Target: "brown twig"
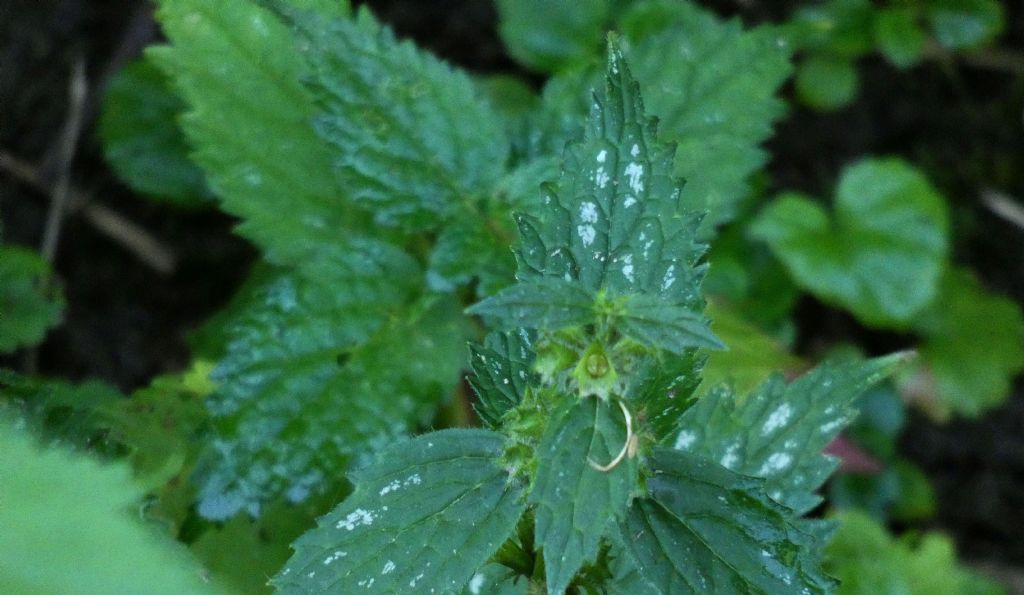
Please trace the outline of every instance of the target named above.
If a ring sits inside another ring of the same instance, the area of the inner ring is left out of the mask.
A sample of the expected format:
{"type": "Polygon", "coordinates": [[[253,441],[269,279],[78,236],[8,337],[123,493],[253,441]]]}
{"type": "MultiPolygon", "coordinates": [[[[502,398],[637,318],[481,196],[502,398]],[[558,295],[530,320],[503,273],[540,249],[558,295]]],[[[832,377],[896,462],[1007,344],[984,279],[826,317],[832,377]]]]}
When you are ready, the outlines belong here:
{"type": "MultiPolygon", "coordinates": [[[[69,185],[65,215],[78,213],[98,231],[120,245],[143,263],[162,274],[172,274],[176,266],[176,258],[172,250],[166,246],[149,232],[110,208],[92,201],[87,194],[69,185]]],[[[35,167],[5,152],[0,151],[0,169],[26,185],[44,194],[50,194],[53,190],[35,167]]]]}

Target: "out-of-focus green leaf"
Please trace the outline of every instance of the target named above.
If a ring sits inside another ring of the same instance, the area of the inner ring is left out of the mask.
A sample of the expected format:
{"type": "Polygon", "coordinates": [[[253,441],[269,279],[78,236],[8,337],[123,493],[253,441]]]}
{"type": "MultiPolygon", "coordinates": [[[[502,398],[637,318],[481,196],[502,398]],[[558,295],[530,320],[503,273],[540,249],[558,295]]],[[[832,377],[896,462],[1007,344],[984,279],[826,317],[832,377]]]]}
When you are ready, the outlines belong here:
{"type": "Polygon", "coordinates": [[[499,0],[496,4],[499,15],[499,32],[510,54],[521,63],[534,70],[549,73],[555,73],[600,55],[605,27],[608,23],[617,0],[578,0],[571,2],[552,2],[545,0],[499,0]]]}
{"type": "Polygon", "coordinates": [[[801,360],[788,352],[782,344],[739,316],[735,309],[711,302],[707,309],[707,315],[712,320],[711,329],[725,345],[725,349],[710,351],[702,376],[704,390],[725,383],[730,383],[738,394],[748,394],[776,371],[793,372],[801,368],[801,360]]]}
{"type": "Polygon", "coordinates": [[[876,595],[881,593],[915,595],[997,595],[1004,592],[998,585],[958,563],[952,541],[941,534],[929,533],[919,537],[910,535],[897,539],[890,537],[885,528],[864,514],[848,511],[835,516],[840,525],[827,549],[826,569],[840,581],[838,595],[876,595]]]}
{"type": "Polygon", "coordinates": [[[60,323],[65,303],[63,294],[48,263],[40,255],[28,249],[9,245],[0,247],[0,353],[9,353],[21,348],[33,345],[42,340],[48,330],[60,323]]]}
{"type": "Polygon", "coordinates": [[[799,285],[823,300],[842,306],[869,325],[887,328],[905,328],[917,314],[935,298],[948,250],[946,204],[919,171],[899,159],[865,159],[849,167],[843,172],[836,194],[834,213],[830,214],[809,198],[793,193],[784,194],[768,205],[752,226],[752,234],[766,242],[787,267],[799,285]]]}
{"type": "Polygon", "coordinates": [[[127,467],[104,466],[92,460],[59,450],[41,450],[22,432],[12,429],[4,419],[0,424],[0,483],[2,491],[0,514],[0,592],[23,595],[122,593],[173,594],[219,592],[203,582],[201,569],[184,551],[150,527],[140,524],[136,511],[143,493],[131,482],[127,467]]]}
{"type": "Polygon", "coordinates": [[[796,75],[795,88],[801,101],[813,108],[824,111],[836,110],[846,106],[857,96],[859,85],[859,77],[854,63],[849,59],[825,53],[812,55],[799,64],[796,75]]]}
{"type": "Polygon", "coordinates": [[[184,135],[178,125],[178,119],[186,111],[186,104],[174,92],[166,75],[146,57],[127,65],[111,82],[106,94],[99,126],[105,157],[119,177],[136,191],[153,198],[184,206],[197,206],[212,202],[215,198],[206,185],[202,172],[189,158],[189,148],[184,135]]]}
{"type": "Polygon", "coordinates": [[[935,36],[940,45],[952,49],[968,49],[977,47],[990,41],[1003,31],[1004,25],[1004,9],[1000,0],[925,0],[926,10],[935,36]]]}
{"type": "Polygon", "coordinates": [[[987,292],[971,273],[963,269],[951,269],[943,278],[938,294],[932,304],[915,319],[914,327],[924,338],[919,366],[905,377],[902,388],[912,396],[921,398],[926,403],[938,398],[936,413],[942,416],[950,412],[973,417],[1004,402],[1009,394],[1013,378],[1024,371],[1024,317],[1020,305],[1007,298],[987,292]]]}
{"type": "Polygon", "coordinates": [[[912,66],[920,61],[928,41],[926,34],[917,21],[916,11],[908,7],[892,6],[881,9],[876,15],[874,28],[876,41],[881,52],[892,64],[900,68],[906,68],[912,66]]]}

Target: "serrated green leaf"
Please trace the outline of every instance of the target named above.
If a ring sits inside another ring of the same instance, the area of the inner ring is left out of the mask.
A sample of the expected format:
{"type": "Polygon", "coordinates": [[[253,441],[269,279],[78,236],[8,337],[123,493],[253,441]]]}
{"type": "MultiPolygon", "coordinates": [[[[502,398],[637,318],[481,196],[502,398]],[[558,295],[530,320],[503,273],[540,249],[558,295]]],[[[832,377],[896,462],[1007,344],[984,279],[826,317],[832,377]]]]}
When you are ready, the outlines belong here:
{"type": "Polygon", "coordinates": [[[974,417],[1004,402],[1010,393],[1013,378],[1024,371],[1024,315],[1019,304],[1005,297],[992,294],[985,290],[971,273],[964,269],[952,269],[945,274],[935,301],[913,321],[915,329],[924,336],[919,367],[911,373],[904,383],[904,390],[913,395],[937,397],[940,401],[938,414],[943,415],[950,412],[974,417]]]}
{"type": "Polygon", "coordinates": [[[149,593],[153,594],[212,593],[219,591],[204,583],[199,565],[170,540],[138,522],[136,510],[143,494],[130,480],[128,469],[118,466],[103,466],[94,461],[59,450],[41,450],[24,434],[3,423],[0,427],[0,475],[3,479],[3,504],[0,509],[0,593],[37,594],[149,593]]]}
{"type": "Polygon", "coordinates": [[[610,51],[606,92],[594,96],[584,139],[566,147],[562,173],[557,183],[545,186],[544,203],[534,214],[517,216],[523,245],[517,252],[519,263],[518,276],[521,281],[576,280],[588,291],[605,290],[610,298],[639,294],[661,297],[667,305],[682,305],[696,310],[703,304],[698,287],[705,268],[697,263],[705,248],[693,239],[700,216],[679,208],[680,185],[671,173],[672,149],[656,141],[655,121],[645,116],[637,85],[615,46],[610,51]]]}
{"type": "Polygon", "coordinates": [[[894,6],[880,9],[875,18],[874,32],[879,49],[889,62],[900,68],[906,68],[912,66],[920,61],[926,48],[928,40],[927,36],[918,23],[916,14],[913,8],[894,6]]]}
{"type": "Polygon", "coordinates": [[[628,457],[610,471],[596,470],[593,465],[605,465],[614,459],[625,445],[627,434],[622,412],[613,404],[593,397],[578,401],[551,422],[538,448],[538,465],[529,500],[535,507],[535,545],[543,552],[548,593],[553,595],[563,593],[581,567],[596,559],[601,541],[625,515],[627,502],[637,486],[638,468],[635,459],[628,457]]]}
{"type": "MultiPolygon", "coordinates": [[[[242,509],[257,515],[262,504],[281,495],[294,502],[333,487],[351,461],[359,462],[381,446],[431,420],[438,405],[450,397],[464,361],[465,322],[451,302],[444,299],[432,307],[418,306],[380,328],[373,338],[351,350],[328,344],[307,352],[286,353],[284,361],[256,362],[244,369],[232,370],[221,391],[210,398],[219,434],[196,473],[202,485],[199,512],[210,518],[225,518],[242,509]]],[[[296,335],[308,342],[310,335],[296,335]]]]}
{"type": "Polygon", "coordinates": [[[751,395],[741,398],[725,386],[711,390],[682,416],[674,445],[676,449],[719,462],[722,466],[742,474],[765,479],[765,489],[774,500],[803,515],[822,500],[813,493],[833,471],[837,461],[821,452],[857,414],[851,405],[866,389],[893,372],[896,366],[906,359],[905,355],[897,354],[860,363],[823,364],[788,385],[778,374],[762,385],[751,395]]]}
{"type": "Polygon", "coordinates": [[[926,9],[935,37],[941,46],[952,49],[968,49],[982,45],[996,37],[1005,28],[1003,5],[997,0],[927,0],[926,9]]]}
{"type": "Polygon", "coordinates": [[[142,58],[128,65],[112,80],[104,98],[103,111],[99,121],[99,134],[103,144],[104,156],[122,181],[138,192],[156,199],[183,206],[199,206],[212,202],[214,197],[206,185],[202,171],[189,159],[189,147],[177,121],[187,107],[184,101],[175,94],[167,77],[150,59],[142,58]]]}
{"type": "Polygon", "coordinates": [[[515,59],[529,68],[543,72],[554,73],[599,55],[605,27],[611,17],[616,0],[584,0],[552,3],[544,0],[499,0],[496,4],[499,15],[499,32],[509,52],[515,59]]]}
{"type": "Polygon", "coordinates": [[[273,581],[282,593],[307,593],[338,589],[345,592],[357,590],[375,593],[460,591],[513,531],[524,508],[522,486],[512,481],[498,462],[505,442],[499,434],[483,430],[444,430],[395,444],[383,451],[374,464],[351,475],[357,490],[343,503],[319,521],[318,528],[302,536],[294,545],[295,555],[273,581]]]}
{"type": "Polygon", "coordinates": [[[808,56],[798,67],[795,80],[795,88],[798,96],[803,103],[817,110],[824,111],[837,110],[847,106],[856,98],[860,85],[859,76],[854,63],[848,58],[824,52],[808,56]]]}
{"type": "Polygon", "coordinates": [[[679,356],[672,354],[666,354],[658,358],[644,358],[630,372],[630,384],[626,393],[626,400],[635,407],[637,417],[645,419],[645,427],[659,443],[670,437],[674,438],[680,415],[691,406],[694,394],[701,382],[701,371],[707,358],[692,349],[679,356]]]}
{"type": "Polygon", "coordinates": [[[840,580],[838,595],[873,595],[879,593],[898,593],[910,595],[997,595],[1005,591],[992,581],[971,571],[958,562],[952,540],[940,534],[929,533],[916,537],[909,535],[901,539],[893,539],[882,526],[863,513],[847,510],[835,517],[840,525],[828,547],[826,568],[840,580]]]}
{"type": "Polygon", "coordinates": [[[834,583],[820,570],[817,556],[823,546],[820,531],[791,519],[789,510],[777,504],[764,494],[761,481],[740,475],[697,456],[664,449],[654,450],[649,464],[653,474],[646,481],[649,496],[634,500],[619,538],[623,548],[643,570],[641,577],[660,593],[720,594],[773,593],[829,593],[834,583]]]}
{"type": "Polygon", "coordinates": [[[554,330],[585,324],[595,319],[595,296],[578,282],[567,280],[546,279],[518,283],[470,307],[468,313],[486,317],[500,330],[511,330],[519,328],[541,328],[554,330]]]}
{"type": "Polygon", "coordinates": [[[533,351],[533,338],[524,329],[509,333],[491,333],[486,337],[484,345],[471,345],[471,356],[470,363],[473,373],[468,380],[479,398],[474,408],[485,423],[493,428],[497,427],[505,413],[519,404],[523,399],[530,384],[534,382],[536,375],[532,367],[535,355],[533,351]]]}
{"type": "MultiPolygon", "coordinates": [[[[515,264],[514,258],[506,243],[497,242],[494,230],[489,229],[478,220],[457,218],[442,229],[436,240],[429,259],[427,275],[428,287],[434,291],[449,292],[468,284],[474,279],[479,279],[478,294],[489,295],[513,281],[515,264]]],[[[507,233],[511,234],[511,224],[507,233]]]]}
{"type": "Polygon", "coordinates": [[[681,305],[668,304],[658,297],[643,295],[630,297],[624,304],[622,312],[616,315],[618,329],[626,335],[644,344],[667,350],[676,354],[682,354],[686,349],[702,347],[720,350],[724,345],[710,329],[706,318],[701,314],[681,305]]]}
{"type": "Polygon", "coordinates": [[[435,229],[440,219],[472,208],[482,193],[488,193],[504,172],[509,146],[498,117],[478,94],[468,77],[407,42],[401,43],[365,9],[353,19],[326,19],[293,14],[312,73],[310,85],[323,113],[317,119],[317,133],[335,149],[339,185],[371,211],[376,222],[386,226],[400,225],[417,229],[435,229]]]}
{"type": "Polygon", "coordinates": [[[2,246],[0,250],[0,353],[9,353],[21,348],[33,345],[41,341],[48,330],[60,323],[65,303],[63,293],[57,284],[49,264],[40,256],[29,249],[13,246],[2,246]]]}
{"type": "Polygon", "coordinates": [[[345,200],[347,193],[333,175],[331,150],[315,133],[312,123],[316,110],[312,96],[299,82],[308,72],[290,31],[267,10],[248,0],[226,0],[212,4],[204,0],[161,0],[156,15],[171,45],[149,49],[148,56],[166,72],[189,107],[181,124],[194,150],[193,159],[202,168],[213,191],[221,198],[221,208],[241,218],[238,231],[264,249],[265,258],[274,263],[299,264],[318,256],[323,249],[337,245],[340,230],[357,227],[361,218],[345,200]]]}
{"type": "Polygon", "coordinates": [[[767,243],[784,263],[799,285],[823,300],[840,305],[869,325],[887,328],[902,328],[934,298],[948,251],[948,223],[945,203],[920,172],[898,158],[863,160],[845,170],[838,186],[834,214],[830,215],[810,199],[793,193],[780,196],[762,212],[751,228],[754,235],[767,243]]]}
{"type": "Polygon", "coordinates": [[[686,181],[680,199],[687,209],[708,211],[706,226],[715,226],[736,217],[739,202],[748,195],[747,178],[767,162],[767,153],[758,146],[772,134],[772,123],[784,113],[784,103],[774,95],[793,71],[790,63],[791,47],[776,27],[764,26],[745,31],[738,19],[723,21],[693,3],[673,1],[637,3],[633,10],[640,14],[651,5],[669,5],[669,14],[660,16],[662,31],[656,34],[634,35],[625,27],[624,34],[633,43],[626,52],[643,92],[648,112],[660,120],[659,138],[677,144],[673,174],[686,181]]]}

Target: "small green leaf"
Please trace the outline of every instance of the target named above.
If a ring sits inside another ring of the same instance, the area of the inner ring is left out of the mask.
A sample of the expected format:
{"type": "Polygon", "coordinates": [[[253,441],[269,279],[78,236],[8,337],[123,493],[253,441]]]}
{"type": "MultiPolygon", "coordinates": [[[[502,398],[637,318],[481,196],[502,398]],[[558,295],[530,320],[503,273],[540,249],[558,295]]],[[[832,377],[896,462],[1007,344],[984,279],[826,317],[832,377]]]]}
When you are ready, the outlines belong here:
{"type": "Polygon", "coordinates": [[[498,464],[504,444],[502,436],[485,430],[444,430],[392,445],[382,452],[374,464],[351,475],[356,491],[294,544],[295,554],[273,581],[281,593],[305,593],[326,591],[384,593],[423,592],[454,592],[462,589],[513,531],[524,507],[522,488],[498,464]]]}
{"type": "Polygon", "coordinates": [[[537,450],[538,465],[529,501],[535,505],[535,546],[543,551],[548,591],[551,595],[563,593],[581,566],[596,559],[601,541],[625,515],[627,502],[637,485],[638,469],[635,459],[628,457],[610,471],[595,470],[594,465],[606,465],[615,458],[624,447],[628,438],[621,411],[615,405],[596,398],[586,398],[578,401],[551,422],[537,450]]]}
{"type": "Polygon", "coordinates": [[[921,352],[920,366],[905,378],[904,389],[912,395],[931,396],[940,399],[940,416],[950,411],[967,416],[976,416],[1004,402],[1010,394],[1013,378],[1024,371],[1024,315],[1019,304],[1007,298],[987,292],[971,273],[963,269],[951,269],[943,278],[937,297],[914,321],[914,327],[924,338],[921,352]]]}
{"type": "Polygon", "coordinates": [[[61,320],[65,303],[63,293],[57,284],[49,264],[40,256],[29,249],[13,246],[2,246],[0,250],[0,354],[8,353],[36,344],[42,340],[49,329],[57,325],[61,320]]]}
{"type": "Polygon", "coordinates": [[[313,73],[309,83],[322,111],[317,120],[317,133],[334,148],[339,184],[352,199],[366,207],[379,225],[426,229],[436,228],[440,220],[462,210],[472,210],[474,203],[494,186],[504,172],[509,146],[500,120],[466,76],[408,42],[399,42],[388,28],[379,24],[365,8],[355,18],[328,19],[306,14],[291,13],[313,73]]]}
{"type": "Polygon", "coordinates": [[[532,69],[552,74],[561,71],[599,55],[605,26],[613,10],[614,0],[578,0],[574,2],[548,2],[544,0],[499,0],[496,4],[499,14],[499,32],[510,54],[519,62],[532,69]]]}
{"type": "Polygon", "coordinates": [[[693,403],[693,397],[701,381],[701,371],[707,358],[696,350],[690,349],[680,355],[664,354],[656,358],[643,358],[630,372],[626,399],[636,411],[636,416],[644,420],[643,425],[644,430],[651,433],[656,442],[662,443],[666,440],[674,440],[677,433],[680,417],[693,403]]]}
{"type": "Polygon", "coordinates": [[[869,325],[886,328],[905,328],[912,317],[933,300],[948,252],[946,204],[922,174],[901,160],[891,158],[861,161],[845,170],[838,186],[834,215],[830,215],[808,198],[795,194],[785,194],[770,204],[752,225],[752,233],[769,245],[801,286],[823,300],[842,306],[869,325]]]}
{"type": "Polygon", "coordinates": [[[1003,5],[997,0],[928,0],[926,9],[935,37],[941,46],[952,49],[969,49],[984,45],[1001,33],[1005,26],[1003,5]]]}
{"type": "Polygon", "coordinates": [[[214,197],[206,185],[202,171],[189,159],[189,149],[184,135],[178,125],[178,119],[188,106],[174,93],[169,79],[150,59],[142,58],[126,66],[111,82],[105,97],[99,127],[105,157],[119,177],[135,190],[150,197],[183,206],[199,206],[212,202],[214,197]]]}
{"type": "Polygon", "coordinates": [[[702,458],[666,449],[657,449],[649,462],[652,472],[646,483],[649,496],[633,500],[619,538],[623,548],[642,570],[640,576],[659,592],[699,594],[794,593],[827,593],[833,591],[833,582],[820,570],[817,556],[823,545],[822,532],[813,525],[790,518],[790,511],[774,502],[763,493],[762,481],[737,474],[702,458]]]}
{"type": "Polygon", "coordinates": [[[822,455],[822,451],[857,414],[851,405],[866,389],[893,372],[896,366],[906,359],[905,355],[897,354],[862,363],[824,364],[788,385],[777,374],[748,396],[738,397],[726,387],[718,387],[702,397],[682,417],[674,445],[677,449],[718,462],[723,466],[742,474],[766,479],[765,488],[771,498],[803,515],[822,500],[813,493],[830,475],[836,464],[835,459],[822,455]]]}
{"type": "Polygon", "coordinates": [[[913,8],[893,6],[880,9],[875,18],[875,36],[880,51],[892,64],[900,68],[906,68],[917,64],[921,59],[928,41],[927,36],[917,21],[917,16],[913,8]]]}
{"type": "Polygon", "coordinates": [[[535,355],[533,351],[533,339],[524,329],[508,333],[491,333],[486,337],[484,345],[471,345],[471,356],[470,363],[473,373],[469,380],[478,397],[475,407],[482,420],[492,428],[496,428],[506,412],[515,407],[523,400],[528,386],[533,382],[535,374],[532,368],[535,355]]]}
{"type": "Polygon", "coordinates": [[[204,583],[201,568],[173,540],[140,523],[137,511],[144,493],[132,483],[127,467],[104,466],[92,460],[55,449],[42,451],[23,433],[0,421],[0,475],[3,485],[3,499],[0,511],[0,592],[27,595],[62,593],[145,593],[149,594],[214,593],[219,591],[204,583]]]}
{"type": "Polygon", "coordinates": [[[678,354],[683,353],[686,349],[700,347],[721,349],[725,346],[711,331],[704,316],[684,306],[668,304],[659,297],[640,295],[629,298],[623,306],[622,312],[617,315],[618,327],[620,331],[641,343],[678,354]]]}
{"type": "Polygon", "coordinates": [[[825,53],[818,53],[807,58],[798,66],[795,82],[796,91],[801,101],[812,108],[823,111],[837,110],[850,104],[856,97],[859,87],[859,78],[855,65],[850,59],[825,53]]]}
{"type": "Polygon", "coordinates": [[[490,318],[500,330],[512,330],[518,328],[541,328],[554,330],[589,323],[595,318],[594,307],[595,297],[578,282],[548,279],[518,283],[469,308],[466,312],[490,318]]]}

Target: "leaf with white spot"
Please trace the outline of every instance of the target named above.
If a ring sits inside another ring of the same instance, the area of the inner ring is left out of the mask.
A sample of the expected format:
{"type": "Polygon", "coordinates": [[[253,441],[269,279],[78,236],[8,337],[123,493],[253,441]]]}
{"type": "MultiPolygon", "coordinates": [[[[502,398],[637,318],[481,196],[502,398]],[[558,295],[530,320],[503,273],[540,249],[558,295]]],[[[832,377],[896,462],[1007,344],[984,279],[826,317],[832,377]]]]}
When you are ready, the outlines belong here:
{"type": "Polygon", "coordinates": [[[787,385],[780,375],[773,376],[750,395],[740,398],[727,386],[716,387],[703,396],[682,417],[674,445],[676,449],[713,460],[736,472],[766,479],[765,488],[774,500],[802,514],[816,506],[821,500],[814,492],[835,469],[836,460],[821,452],[856,415],[851,404],[868,388],[893,372],[906,358],[906,354],[896,354],[863,362],[824,364],[787,385]]]}
{"type": "Polygon", "coordinates": [[[552,330],[585,324],[594,320],[594,295],[580,284],[574,281],[547,279],[518,283],[470,307],[466,312],[487,317],[494,327],[503,330],[522,328],[543,328],[552,330]]]}
{"type": "Polygon", "coordinates": [[[460,592],[513,531],[525,505],[521,483],[513,481],[498,462],[505,442],[499,434],[484,430],[444,430],[396,444],[382,451],[375,463],[351,475],[356,491],[294,544],[295,554],[273,581],[281,593],[339,592],[396,593],[460,592]]]}
{"type": "Polygon", "coordinates": [[[695,594],[714,593],[723,595],[757,593],[815,594],[833,592],[833,582],[821,571],[819,557],[824,545],[822,533],[815,524],[792,520],[790,511],[776,503],[764,493],[761,480],[737,474],[699,456],[666,449],[656,449],[650,459],[651,474],[646,481],[648,496],[633,501],[619,537],[620,546],[642,570],[638,576],[658,592],[695,594]]]}
{"type": "Polygon", "coordinates": [[[416,264],[399,251],[378,243],[353,241],[345,259],[307,265],[306,270],[316,272],[313,278],[297,273],[283,275],[258,294],[260,301],[249,308],[231,329],[229,348],[211,376],[220,387],[207,401],[215,427],[214,440],[201,459],[196,475],[200,488],[200,514],[220,520],[243,510],[256,515],[264,503],[283,496],[295,502],[334,486],[354,456],[430,420],[438,404],[449,396],[464,360],[465,324],[452,300],[444,299],[432,307],[416,303],[416,264]]]}
{"type": "Polygon", "coordinates": [[[625,302],[622,313],[618,315],[618,328],[625,334],[644,344],[654,346],[678,354],[689,348],[702,347],[720,349],[725,346],[711,331],[705,316],[684,306],[667,304],[660,298],[650,296],[640,295],[631,298],[625,302]]]}
{"type": "Polygon", "coordinates": [[[529,502],[535,506],[535,544],[543,552],[548,592],[553,595],[563,593],[581,567],[595,560],[602,540],[624,516],[628,499],[637,487],[638,467],[635,459],[628,458],[606,473],[593,467],[594,463],[603,465],[614,459],[624,446],[627,438],[622,412],[613,404],[594,398],[588,398],[577,402],[548,425],[548,429],[538,448],[538,465],[529,502]]]}
{"type": "Polygon", "coordinates": [[[486,337],[484,345],[471,345],[471,358],[470,363],[473,373],[468,380],[479,398],[474,407],[478,414],[487,425],[493,428],[497,427],[505,413],[516,406],[523,400],[528,386],[534,382],[535,374],[532,369],[533,361],[535,356],[532,345],[533,340],[528,332],[521,330],[508,333],[491,333],[486,337]]]}
{"type": "Polygon", "coordinates": [[[544,185],[542,204],[529,215],[518,215],[522,245],[517,251],[519,279],[575,279],[592,292],[604,289],[612,298],[630,294],[661,295],[667,302],[699,307],[702,303],[698,289],[705,268],[697,264],[706,247],[693,238],[702,215],[679,208],[681,183],[672,174],[673,148],[656,140],[656,122],[645,115],[638,88],[616,45],[609,50],[609,62],[604,93],[595,93],[583,140],[571,144],[565,149],[562,173],[556,183],[544,185]]]}

